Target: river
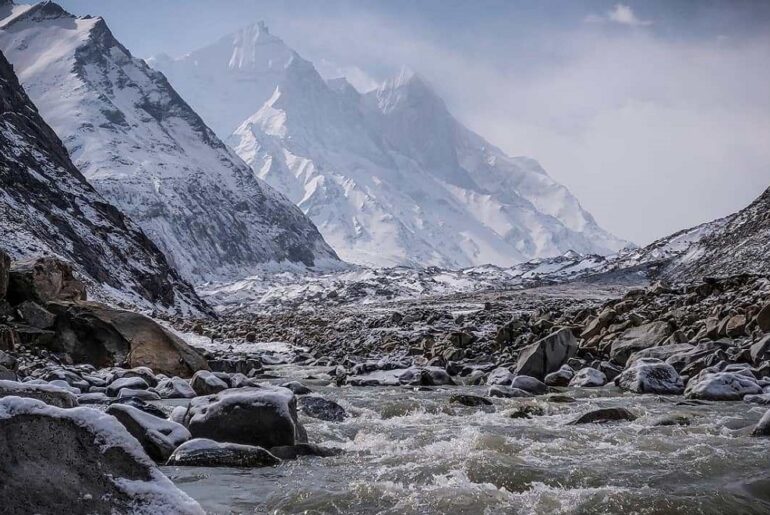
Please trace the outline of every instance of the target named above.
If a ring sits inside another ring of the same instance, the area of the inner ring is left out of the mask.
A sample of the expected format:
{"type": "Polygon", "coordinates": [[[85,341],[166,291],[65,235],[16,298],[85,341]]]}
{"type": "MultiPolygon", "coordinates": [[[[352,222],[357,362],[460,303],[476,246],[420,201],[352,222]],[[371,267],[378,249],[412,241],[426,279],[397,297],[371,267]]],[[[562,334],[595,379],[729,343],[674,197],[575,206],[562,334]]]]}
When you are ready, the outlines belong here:
{"type": "Polygon", "coordinates": [[[340,403],[350,415],[344,422],[326,422],[300,415],[312,442],[345,450],[340,456],[325,458],[306,457],[271,468],[252,469],[164,467],[163,471],[209,513],[378,513],[382,514],[479,513],[636,513],[643,514],[694,513],[770,513],[770,440],[743,435],[742,429],[756,422],[767,409],[740,402],[719,402],[690,405],[681,397],[627,395],[612,386],[595,389],[563,389],[575,402],[550,402],[547,396],[533,399],[494,399],[491,407],[468,407],[448,402],[452,393],[486,394],[486,387],[466,386],[425,388],[328,386],[321,369],[288,365],[275,368],[282,377],[301,380],[317,394],[340,403]],[[625,406],[638,416],[638,420],[602,424],[566,425],[580,414],[596,407],[625,406]],[[666,415],[684,415],[690,425],[652,426],[654,419],[666,415]],[[542,408],[542,415],[512,419],[509,413],[526,404],[542,408]]]}

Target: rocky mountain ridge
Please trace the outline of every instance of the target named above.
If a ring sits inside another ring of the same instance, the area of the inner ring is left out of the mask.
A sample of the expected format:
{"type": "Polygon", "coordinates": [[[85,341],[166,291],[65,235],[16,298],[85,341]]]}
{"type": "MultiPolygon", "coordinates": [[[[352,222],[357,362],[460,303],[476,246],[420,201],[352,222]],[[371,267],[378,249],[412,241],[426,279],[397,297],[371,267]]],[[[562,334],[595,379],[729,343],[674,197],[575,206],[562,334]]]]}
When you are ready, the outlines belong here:
{"type": "Polygon", "coordinates": [[[0,51],[0,248],[16,259],[47,255],[67,259],[95,288],[96,294],[113,301],[128,302],[152,310],[155,306],[191,313],[208,311],[189,284],[181,279],[159,250],[135,224],[94,190],[70,160],[68,153],[55,133],[43,120],[16,78],[12,67],[0,51]]]}
{"type": "Polygon", "coordinates": [[[115,39],[102,18],[73,16],[51,1],[29,7],[6,3],[0,14],[0,46],[16,69],[18,76],[45,119],[61,137],[74,162],[97,191],[135,221],[160,248],[181,275],[192,282],[239,277],[268,266],[337,266],[338,258],[306,216],[286,198],[255,177],[251,170],[214,134],[160,74],[135,57],[115,39]]]}

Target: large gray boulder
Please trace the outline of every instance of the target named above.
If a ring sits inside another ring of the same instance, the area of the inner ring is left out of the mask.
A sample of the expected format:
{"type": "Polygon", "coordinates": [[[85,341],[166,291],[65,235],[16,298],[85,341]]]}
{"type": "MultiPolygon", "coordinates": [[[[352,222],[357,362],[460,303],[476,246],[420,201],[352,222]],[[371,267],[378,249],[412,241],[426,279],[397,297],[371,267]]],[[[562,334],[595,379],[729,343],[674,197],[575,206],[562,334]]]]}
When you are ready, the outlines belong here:
{"type": "Polygon", "coordinates": [[[678,395],[684,391],[684,383],[674,367],[658,359],[652,358],[642,358],[635,361],[615,379],[615,384],[625,390],[637,393],[665,394],[678,395]]]}
{"type": "Polygon", "coordinates": [[[230,467],[247,468],[279,465],[281,460],[262,447],[229,443],[222,443],[203,438],[196,438],[184,443],[175,450],[168,460],[167,465],[174,466],[230,467]]]}
{"type": "Polygon", "coordinates": [[[531,376],[541,380],[548,374],[557,370],[570,358],[574,356],[577,350],[577,341],[571,329],[563,328],[523,348],[520,354],[516,367],[515,374],[531,376]]]}
{"type": "Polygon", "coordinates": [[[69,391],[63,388],[48,384],[40,384],[22,383],[14,381],[0,380],[0,398],[12,396],[35,399],[43,402],[49,405],[62,408],[71,408],[78,405],[77,397],[69,391]]]}
{"type": "Polygon", "coordinates": [[[631,328],[623,332],[611,345],[610,356],[612,360],[621,365],[625,365],[629,358],[633,353],[659,345],[665,341],[671,333],[671,328],[668,322],[664,321],[657,321],[631,328]]]}
{"type": "Polygon", "coordinates": [[[165,462],[177,447],[192,437],[189,431],[181,424],[165,419],[160,418],[140,410],[132,406],[124,404],[111,404],[105,412],[115,417],[139,442],[150,457],[157,462],[165,462]]]}
{"type": "Polygon", "coordinates": [[[194,438],[208,438],[216,441],[237,443],[268,448],[298,443],[307,441],[307,434],[297,418],[297,405],[296,398],[290,390],[281,387],[266,386],[262,387],[250,387],[226,390],[214,395],[193,398],[183,420],[194,438]]]}
{"type": "Polygon", "coordinates": [[[153,463],[138,443],[114,417],[90,408],[63,409],[49,406],[38,400],[8,397],[0,400],[0,504],[0,511],[7,513],[75,514],[84,513],[147,513],[204,514],[199,505],[176,487],[153,463]]]}

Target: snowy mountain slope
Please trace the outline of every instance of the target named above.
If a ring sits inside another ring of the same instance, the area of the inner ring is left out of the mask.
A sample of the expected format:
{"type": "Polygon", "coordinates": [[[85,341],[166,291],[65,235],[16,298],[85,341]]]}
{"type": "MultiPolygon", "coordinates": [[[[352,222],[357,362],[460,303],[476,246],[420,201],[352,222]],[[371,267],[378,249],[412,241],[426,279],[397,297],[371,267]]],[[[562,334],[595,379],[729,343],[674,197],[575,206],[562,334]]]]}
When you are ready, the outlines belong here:
{"type": "Polygon", "coordinates": [[[11,66],[0,52],[0,248],[16,259],[44,255],[56,255],[72,263],[90,284],[89,291],[106,300],[126,301],[144,308],[153,309],[158,305],[184,312],[203,312],[209,309],[167,263],[165,257],[134,223],[125,217],[92,188],[71,162],[66,150],[51,128],[44,122],[18,82],[11,66]]]}
{"type": "Polygon", "coordinates": [[[21,81],[47,121],[62,138],[73,159],[90,183],[105,197],[133,219],[154,240],[181,274],[192,282],[242,277],[275,262],[300,263],[309,266],[338,262],[337,257],[308,218],[283,196],[253,176],[251,170],[216,137],[162,76],[116,41],[102,18],[74,17],[52,2],[45,2],[24,10],[18,6],[0,25],[0,46],[15,67],[21,81]]]}
{"type": "Polygon", "coordinates": [[[455,268],[487,263],[509,265],[536,257],[555,256],[572,249],[582,253],[613,253],[626,243],[603,231],[565,188],[554,181],[531,159],[510,157],[458,123],[432,89],[418,76],[404,72],[369,94],[361,95],[343,79],[324,81],[310,62],[303,59],[259,24],[177,60],[166,58],[151,61],[167,73],[173,84],[201,111],[209,124],[227,131],[239,114],[243,122],[227,140],[258,176],[288,196],[314,221],[324,236],[344,260],[373,266],[432,265],[455,268]]]}
{"type": "Polygon", "coordinates": [[[695,228],[700,230],[700,237],[666,265],[662,273],[665,278],[682,281],[695,279],[707,276],[724,276],[744,273],[755,274],[770,274],[770,204],[770,188],[768,188],[757,199],[744,209],[726,217],[695,228]]]}

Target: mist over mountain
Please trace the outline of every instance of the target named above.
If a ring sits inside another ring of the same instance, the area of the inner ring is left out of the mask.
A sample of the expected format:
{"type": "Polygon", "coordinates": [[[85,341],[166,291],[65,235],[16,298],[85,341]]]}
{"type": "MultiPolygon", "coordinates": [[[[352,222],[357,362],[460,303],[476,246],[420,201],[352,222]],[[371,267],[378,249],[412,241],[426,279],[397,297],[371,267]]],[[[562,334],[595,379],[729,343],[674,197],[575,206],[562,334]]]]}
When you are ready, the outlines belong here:
{"type": "Polygon", "coordinates": [[[582,253],[611,254],[627,244],[603,230],[567,189],[555,181],[533,159],[510,157],[456,120],[429,84],[417,74],[406,69],[374,91],[362,95],[344,79],[324,80],[313,66],[260,23],[249,26],[206,47],[176,59],[165,56],[149,59],[150,64],[164,72],[171,82],[222,138],[231,130],[226,142],[250,165],[256,175],[286,195],[312,219],[326,239],[344,260],[367,265],[435,265],[459,267],[488,263],[507,265],[538,257],[556,256],[572,250],[582,253]]]}

